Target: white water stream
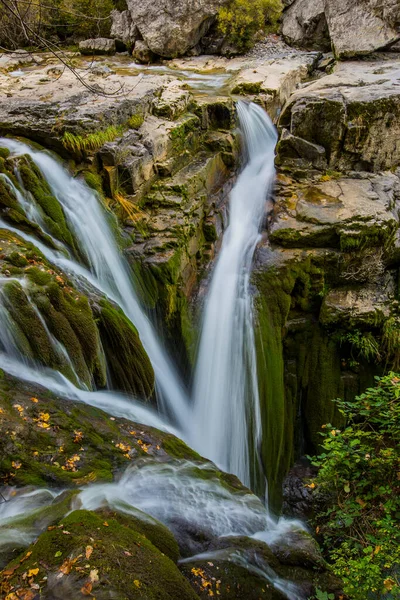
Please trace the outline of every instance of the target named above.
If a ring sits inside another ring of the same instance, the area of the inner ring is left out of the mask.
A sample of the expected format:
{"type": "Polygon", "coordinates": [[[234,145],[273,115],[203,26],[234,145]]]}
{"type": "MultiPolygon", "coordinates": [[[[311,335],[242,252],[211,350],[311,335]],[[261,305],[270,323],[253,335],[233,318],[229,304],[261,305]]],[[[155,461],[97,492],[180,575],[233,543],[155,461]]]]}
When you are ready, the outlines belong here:
{"type": "Polygon", "coordinates": [[[251,472],[254,467],[255,453],[261,433],[261,428],[255,346],[254,342],[252,298],[249,290],[252,261],[266,209],[266,201],[274,180],[274,156],[277,134],[267,114],[258,105],[239,102],[237,106],[247,154],[247,163],[231,193],[229,219],[229,225],[225,233],[206,300],[201,338],[194,383],[194,408],[192,421],[197,425],[187,433],[192,446],[228,471],[234,473],[247,485],[251,485],[251,472]]]}

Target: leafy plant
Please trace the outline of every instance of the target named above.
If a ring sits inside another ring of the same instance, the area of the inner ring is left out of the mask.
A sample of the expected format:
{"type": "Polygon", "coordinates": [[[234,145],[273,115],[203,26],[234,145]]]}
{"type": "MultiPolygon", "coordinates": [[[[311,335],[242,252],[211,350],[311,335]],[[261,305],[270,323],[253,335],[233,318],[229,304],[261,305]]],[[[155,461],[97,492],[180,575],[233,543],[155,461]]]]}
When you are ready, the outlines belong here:
{"type": "Polygon", "coordinates": [[[218,25],[221,32],[241,51],[247,50],[252,44],[256,33],[260,30],[264,30],[268,24],[275,28],[283,8],[281,0],[231,0],[230,4],[220,8],[218,15],[218,25]]]}
{"type": "Polygon", "coordinates": [[[319,498],[323,499],[324,507],[316,519],[317,532],[322,536],[324,548],[335,572],[344,582],[344,590],[353,600],[364,600],[373,594],[374,598],[398,598],[400,593],[400,530],[399,525],[400,505],[400,377],[394,373],[377,379],[376,387],[368,389],[353,401],[336,400],[340,411],[346,418],[348,425],[341,431],[329,424],[324,427],[323,453],[313,459],[313,464],[320,468],[315,482],[319,498]]]}
{"type": "Polygon", "coordinates": [[[386,353],[387,362],[391,364],[394,370],[400,370],[400,317],[396,316],[392,316],[384,321],[382,333],[382,345],[386,353]]]}
{"type": "Polygon", "coordinates": [[[341,335],[339,340],[341,344],[345,343],[349,343],[351,347],[352,358],[355,359],[354,353],[359,358],[369,361],[377,360],[381,360],[379,345],[374,336],[369,332],[363,333],[357,329],[352,332],[348,332],[341,335]]]}

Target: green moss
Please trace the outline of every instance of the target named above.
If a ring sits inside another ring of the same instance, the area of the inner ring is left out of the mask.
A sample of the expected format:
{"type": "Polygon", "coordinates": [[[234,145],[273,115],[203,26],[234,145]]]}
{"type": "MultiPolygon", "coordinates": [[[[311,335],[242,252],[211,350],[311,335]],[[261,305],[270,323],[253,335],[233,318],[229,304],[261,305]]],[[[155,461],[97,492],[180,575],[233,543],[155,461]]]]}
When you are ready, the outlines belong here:
{"type": "Polygon", "coordinates": [[[44,221],[50,232],[58,239],[66,243],[76,252],[75,243],[73,238],[68,228],[63,210],[57,199],[53,196],[50,188],[39,169],[27,154],[19,160],[19,170],[25,189],[31,193],[42,210],[44,214],[44,221]]]}
{"type": "Polygon", "coordinates": [[[57,360],[43,325],[21,286],[18,282],[11,282],[4,285],[3,289],[7,302],[7,306],[13,318],[28,341],[34,358],[44,365],[55,367],[57,364],[57,360]]]}
{"type": "MultiPolygon", "coordinates": [[[[70,575],[63,576],[62,589],[71,597],[75,597],[88,578],[91,569],[96,568],[99,579],[93,586],[93,592],[100,591],[114,597],[154,600],[161,598],[168,600],[195,600],[197,596],[171,560],[160,552],[148,539],[134,529],[134,525],[121,524],[114,517],[105,521],[102,515],[87,511],[79,510],[73,512],[64,519],[62,528],[56,528],[41,535],[35,544],[28,549],[32,553],[20,566],[17,559],[14,564],[17,568],[9,580],[16,587],[24,585],[23,574],[27,570],[38,567],[40,571],[37,579],[44,593],[48,584],[41,579],[45,574],[48,581],[53,581],[51,574],[57,572],[67,557],[74,560],[70,575]],[[93,548],[90,560],[86,559],[81,549],[89,545],[93,548]],[[64,535],[62,531],[69,531],[68,535],[64,535]]],[[[57,587],[57,579],[52,585],[57,587]]]]}
{"type": "Polygon", "coordinates": [[[103,509],[101,513],[107,520],[110,516],[118,521],[118,523],[126,527],[132,528],[136,531],[144,536],[159,550],[174,562],[177,562],[179,557],[179,550],[177,542],[169,529],[159,521],[137,509],[132,510],[132,505],[119,505],[119,512],[109,511],[103,509]]]}
{"type": "Polygon", "coordinates": [[[232,91],[232,94],[247,95],[247,94],[254,95],[259,94],[261,91],[261,87],[262,83],[261,81],[259,82],[243,82],[235,86],[232,91]]]}
{"type": "Polygon", "coordinates": [[[15,266],[21,268],[26,266],[29,264],[27,260],[23,255],[16,251],[12,252],[12,253],[5,257],[5,260],[15,266]]]}
{"type": "Polygon", "coordinates": [[[100,174],[96,172],[92,171],[85,171],[84,174],[84,179],[87,185],[96,191],[102,196],[104,195],[102,178],[100,174]]]}
{"type": "Polygon", "coordinates": [[[122,312],[107,302],[102,300],[99,316],[98,326],[110,373],[111,378],[117,388],[131,393],[136,396],[147,399],[152,395],[154,387],[154,373],[149,359],[141,343],[137,330],[122,312]]]}
{"type": "Polygon", "coordinates": [[[189,460],[201,460],[201,456],[196,452],[190,448],[181,440],[172,435],[169,434],[164,437],[162,444],[164,449],[168,455],[174,458],[181,459],[183,458],[189,460]]]}
{"type": "Polygon", "coordinates": [[[3,178],[0,177],[0,206],[6,208],[11,208],[19,212],[23,215],[22,209],[19,206],[17,201],[9,189],[3,178]]]}
{"type": "MultiPolygon", "coordinates": [[[[53,280],[52,276],[48,272],[41,269],[37,267],[31,267],[26,269],[25,273],[29,280],[37,285],[42,286],[48,285],[53,280]]],[[[28,265],[28,260],[27,263],[28,265]]]]}
{"type": "Polygon", "coordinates": [[[98,332],[92,311],[85,296],[61,289],[55,282],[46,287],[46,296],[41,295],[36,297],[36,301],[51,331],[65,346],[77,370],[79,376],[90,385],[92,375],[100,387],[104,387],[106,378],[104,360],[98,332]]]}
{"type": "Polygon", "coordinates": [[[10,150],[8,148],[0,147],[0,158],[7,159],[10,155],[10,150]]]}
{"type": "Polygon", "coordinates": [[[142,114],[134,114],[128,119],[127,124],[129,128],[134,129],[136,130],[140,128],[144,121],[144,115],[142,114]]]}

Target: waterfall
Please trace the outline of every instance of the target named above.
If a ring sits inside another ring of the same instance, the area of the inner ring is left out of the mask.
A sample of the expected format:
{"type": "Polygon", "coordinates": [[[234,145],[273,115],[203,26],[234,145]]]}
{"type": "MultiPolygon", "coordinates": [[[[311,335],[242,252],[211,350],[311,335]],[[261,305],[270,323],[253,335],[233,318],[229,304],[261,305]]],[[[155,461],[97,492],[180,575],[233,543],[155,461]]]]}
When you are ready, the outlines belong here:
{"type": "MultiPolygon", "coordinates": [[[[115,240],[96,192],[79,179],[74,179],[66,169],[46,151],[38,151],[23,143],[5,138],[0,138],[0,144],[9,149],[12,155],[28,154],[46,178],[52,192],[62,207],[70,229],[78,241],[80,249],[89,265],[89,272],[77,262],[47,248],[44,244],[40,244],[40,249],[48,259],[78,277],[85,277],[88,281],[120,306],[137,329],[143,345],[154,368],[160,403],[163,409],[168,412],[181,427],[187,420],[187,398],[174,368],[159,341],[152,325],[141,307],[130,279],[128,267],[118,250],[115,240]]],[[[22,194],[18,194],[17,199],[24,211],[28,205],[22,194]]],[[[37,241],[30,237],[21,235],[39,247],[37,241]]],[[[19,231],[5,225],[8,229],[22,235],[19,231]]]]}
{"type": "Polygon", "coordinates": [[[237,106],[240,123],[243,134],[247,164],[239,176],[230,198],[229,225],[225,233],[206,301],[197,363],[194,381],[194,403],[191,430],[188,435],[193,447],[226,470],[235,474],[247,485],[251,485],[251,475],[254,465],[252,446],[256,446],[261,433],[261,425],[253,325],[253,310],[250,289],[250,275],[253,256],[258,241],[266,207],[266,200],[274,180],[274,153],[277,137],[275,130],[266,112],[256,105],[239,102],[237,106]]]}

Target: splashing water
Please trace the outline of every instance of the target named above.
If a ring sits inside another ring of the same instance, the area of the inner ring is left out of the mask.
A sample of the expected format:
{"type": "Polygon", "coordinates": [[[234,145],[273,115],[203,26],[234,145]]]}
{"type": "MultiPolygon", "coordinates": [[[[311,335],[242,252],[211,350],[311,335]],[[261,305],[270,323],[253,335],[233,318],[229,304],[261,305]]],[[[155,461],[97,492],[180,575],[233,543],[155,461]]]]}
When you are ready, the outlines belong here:
{"type": "Polygon", "coordinates": [[[248,158],[247,165],[241,173],[231,194],[229,226],[225,233],[205,305],[203,324],[194,384],[194,407],[192,421],[195,425],[188,434],[192,446],[228,471],[234,473],[247,485],[251,485],[255,458],[250,446],[256,448],[261,432],[261,422],[259,404],[255,346],[254,341],[252,300],[249,289],[252,258],[259,238],[268,195],[274,180],[274,152],[277,135],[268,115],[259,106],[238,102],[238,112],[248,158]]]}

